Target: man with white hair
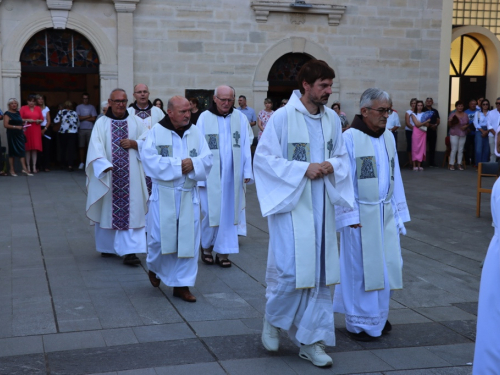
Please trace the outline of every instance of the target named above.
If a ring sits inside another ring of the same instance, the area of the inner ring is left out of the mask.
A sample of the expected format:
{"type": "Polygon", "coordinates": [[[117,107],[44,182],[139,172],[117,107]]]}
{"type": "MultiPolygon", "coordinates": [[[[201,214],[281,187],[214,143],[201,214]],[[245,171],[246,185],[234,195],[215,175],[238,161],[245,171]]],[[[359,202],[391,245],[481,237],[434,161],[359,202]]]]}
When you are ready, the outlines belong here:
{"type": "Polygon", "coordinates": [[[124,256],[124,263],[128,265],[135,265],[140,264],[140,260],[135,253],[146,253],[145,216],[147,209],[148,194],[141,162],[139,156],[137,139],[147,131],[146,127],[127,112],[127,93],[122,89],[117,88],[112,91],[108,100],[109,107],[105,115],[97,121],[92,132],[86,163],[87,185],[88,191],[86,208],[87,216],[95,225],[96,250],[104,257],[116,255],[124,256]]]}
{"type": "Polygon", "coordinates": [[[188,288],[195,285],[198,267],[198,255],[200,243],[200,214],[197,181],[205,181],[212,167],[212,154],[204,137],[197,126],[192,125],[190,118],[191,114],[189,100],[180,96],[174,96],[168,101],[167,114],[161,121],[153,126],[146,138],[140,152],[145,171],[153,180],[153,188],[149,203],[148,224],[148,252],[147,261],[150,283],[157,288],[161,281],[173,288],[173,295],[189,302],[197,302],[195,297],[188,288]]]}
{"type": "Polygon", "coordinates": [[[335,287],[333,307],[336,312],[345,314],[346,328],[353,338],[360,341],[371,341],[393,329],[388,321],[389,305],[392,290],[402,289],[402,263],[399,233],[406,234],[404,225],[410,218],[405,196],[394,138],[390,131],[386,130],[387,118],[392,114],[392,100],[387,92],[372,87],[363,93],[360,100],[361,115],[356,115],[349,129],[342,134],[349,157],[351,174],[354,187],[355,199],[353,208],[336,207],[336,226],[340,233],[340,267],[341,283],[335,287]]]}
{"type": "Polygon", "coordinates": [[[228,86],[220,86],[215,89],[212,106],[200,115],[196,125],[205,137],[209,147],[213,154],[213,167],[207,181],[199,183],[200,191],[202,217],[201,256],[203,262],[210,265],[214,263],[212,251],[217,253],[215,263],[223,267],[232,267],[227,254],[239,253],[238,234],[238,225],[240,214],[245,207],[244,184],[249,183],[253,180],[249,133],[247,117],[241,112],[233,107],[235,96],[234,89],[228,86]]]}

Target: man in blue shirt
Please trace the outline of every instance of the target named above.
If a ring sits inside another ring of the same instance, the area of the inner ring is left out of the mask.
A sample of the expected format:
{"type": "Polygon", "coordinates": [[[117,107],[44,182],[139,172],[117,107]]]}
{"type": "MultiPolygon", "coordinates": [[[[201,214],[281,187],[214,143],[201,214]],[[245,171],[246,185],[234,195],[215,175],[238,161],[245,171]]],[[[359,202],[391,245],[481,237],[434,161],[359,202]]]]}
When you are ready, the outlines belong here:
{"type": "MultiPolygon", "coordinates": [[[[245,95],[240,95],[238,99],[238,104],[241,106],[237,109],[239,110],[246,115],[251,126],[253,131],[254,128],[252,128],[256,125],[257,119],[256,114],[253,108],[247,106],[246,99],[245,95]]],[[[254,136],[252,144],[252,149],[253,151],[255,146],[256,148],[258,137],[254,136]]]]}
{"type": "Polygon", "coordinates": [[[467,164],[473,165],[477,165],[475,159],[475,127],[473,122],[476,111],[477,102],[475,99],[471,99],[468,104],[468,108],[464,112],[468,115],[469,119],[469,126],[467,134],[466,142],[464,148],[464,156],[467,164]]]}

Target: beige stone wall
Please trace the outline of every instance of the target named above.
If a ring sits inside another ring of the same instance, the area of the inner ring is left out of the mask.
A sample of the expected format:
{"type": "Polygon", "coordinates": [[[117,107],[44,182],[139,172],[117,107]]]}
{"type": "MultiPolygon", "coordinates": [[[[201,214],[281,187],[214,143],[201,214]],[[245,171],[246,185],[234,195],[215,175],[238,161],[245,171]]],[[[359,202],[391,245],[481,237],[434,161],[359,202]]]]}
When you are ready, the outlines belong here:
{"type": "MultiPolygon", "coordinates": [[[[254,103],[254,78],[258,65],[264,54],[285,38],[302,37],[322,47],[331,57],[340,89],[339,96],[345,112],[351,117],[356,113],[360,94],[368,87],[377,86],[393,94],[395,108],[404,115],[411,97],[425,98],[429,96],[437,97],[438,93],[442,0],[380,0],[320,1],[324,3],[343,5],[347,7],[339,26],[329,26],[327,15],[305,15],[301,24],[292,23],[290,14],[270,13],[267,23],[257,23],[249,0],[217,1],[142,0],[134,15],[135,43],[135,81],[149,84],[153,96],[167,98],[175,94],[182,94],[186,88],[199,89],[209,89],[219,84],[226,83],[235,87],[238,94],[246,95],[250,105],[260,110],[262,106],[260,102],[254,103]]],[[[284,51],[276,51],[275,59],[279,58],[284,51]]]]}
{"type": "MultiPolygon", "coordinates": [[[[104,96],[117,82],[125,82],[127,90],[131,91],[131,83],[143,82],[149,85],[153,97],[165,99],[176,94],[183,94],[185,89],[211,89],[220,84],[229,84],[236,88],[238,94],[246,95],[250,106],[260,111],[267,89],[267,74],[271,63],[287,52],[305,52],[329,61],[336,73],[331,101],[340,99],[343,109],[350,118],[356,113],[360,94],[368,87],[377,86],[391,93],[402,120],[410,98],[438,97],[439,85],[439,64],[444,55],[439,48],[449,49],[449,45],[440,46],[442,5],[450,0],[315,0],[314,2],[347,6],[339,26],[330,26],[326,15],[270,13],[266,23],[258,23],[250,0],[140,0],[134,13],[119,13],[123,19],[121,30],[114,0],[73,0],[68,25],[87,36],[81,29],[86,27],[96,42],[99,55],[106,63],[101,66],[101,92],[104,96]],[[129,35],[133,41],[134,51],[129,60],[127,43],[129,35]],[[130,80],[124,79],[124,74],[131,69],[135,72],[130,80]],[[133,30],[129,30],[129,23],[133,14],[133,30]]],[[[50,13],[44,0],[3,0],[0,4],[0,18],[2,89],[0,100],[14,95],[19,81],[9,77],[11,65],[19,67],[12,56],[5,57],[5,52],[14,50],[12,43],[21,33],[37,24],[26,25],[25,19],[35,16],[43,18],[44,27],[51,27],[50,13]]],[[[287,4],[292,0],[277,0],[287,4]]]]}

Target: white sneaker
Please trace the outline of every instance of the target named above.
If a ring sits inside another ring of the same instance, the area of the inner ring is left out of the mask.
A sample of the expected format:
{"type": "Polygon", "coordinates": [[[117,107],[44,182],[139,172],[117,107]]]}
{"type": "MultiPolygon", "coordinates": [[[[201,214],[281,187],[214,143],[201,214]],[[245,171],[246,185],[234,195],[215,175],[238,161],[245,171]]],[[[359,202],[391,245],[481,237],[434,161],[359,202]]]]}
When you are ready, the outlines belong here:
{"type": "Polygon", "coordinates": [[[325,353],[325,346],[322,341],[320,341],[310,345],[301,345],[299,355],[302,358],[310,361],[316,366],[320,367],[331,366],[333,362],[332,363],[332,358],[325,353]]]}
{"type": "Polygon", "coordinates": [[[278,351],[280,338],[279,335],[280,329],[275,327],[268,323],[264,316],[263,324],[262,339],[262,343],[265,348],[269,351],[278,351]]]}
{"type": "Polygon", "coordinates": [[[84,168],[84,163],[80,163],[78,169],[81,170],[84,168]]]}

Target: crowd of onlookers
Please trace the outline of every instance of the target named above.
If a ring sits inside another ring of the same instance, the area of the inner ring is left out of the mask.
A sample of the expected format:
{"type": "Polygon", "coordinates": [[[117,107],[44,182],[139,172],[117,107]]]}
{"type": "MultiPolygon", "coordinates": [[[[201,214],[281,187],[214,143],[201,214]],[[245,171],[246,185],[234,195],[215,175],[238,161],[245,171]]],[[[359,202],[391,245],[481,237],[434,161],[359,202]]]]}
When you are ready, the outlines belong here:
{"type": "MultiPolygon", "coordinates": [[[[14,159],[19,157],[23,174],[30,176],[41,171],[50,172],[51,160],[69,171],[73,171],[77,161],[79,169],[83,169],[91,133],[95,121],[106,113],[108,106],[108,101],[101,102],[101,112],[97,114],[95,107],[89,103],[89,93],[82,93],[82,103],[75,107],[71,100],[61,104],[54,119],[51,119],[50,110],[46,105],[44,96],[33,94],[29,95],[25,105],[21,106],[17,99],[11,97],[7,104],[8,108],[3,114],[0,110],[0,121],[3,117],[7,135],[9,169],[0,171],[0,175],[17,176],[14,166],[14,159]]],[[[477,167],[477,163],[496,160],[494,149],[495,131],[500,120],[500,97],[495,104],[497,109],[492,109],[489,100],[482,98],[469,100],[467,110],[463,101],[457,101],[447,120],[448,131],[446,139],[448,166],[448,170],[463,169],[466,163],[477,167]]],[[[429,97],[424,101],[411,98],[410,106],[405,115],[405,129],[409,166],[416,171],[423,171],[422,162],[426,160],[429,167],[438,167],[435,163],[435,154],[437,135],[437,128],[440,124],[439,112],[433,106],[433,99],[429,97]]],[[[251,126],[258,126],[258,134],[253,141],[255,147],[273,113],[273,101],[267,97],[264,101],[264,108],[256,114],[255,110],[248,106],[244,94],[238,97],[239,110],[246,115],[251,126]]],[[[387,119],[387,129],[393,132],[397,147],[397,131],[400,127],[399,116],[395,110],[387,119]]],[[[339,116],[343,132],[350,127],[347,115],[342,111],[340,102],[335,102],[331,107],[339,116]]],[[[202,111],[197,98],[193,97],[189,99],[191,111],[191,120],[195,125],[202,111]]],[[[158,98],[153,101],[153,105],[158,107],[165,113],[163,101],[158,98]]],[[[280,108],[287,104],[287,98],[280,101],[280,108]]]]}
{"type": "Polygon", "coordinates": [[[25,105],[21,106],[19,101],[14,98],[9,99],[7,104],[8,108],[3,115],[3,120],[7,135],[9,170],[1,172],[17,178],[14,161],[18,157],[22,168],[21,172],[25,175],[32,176],[40,171],[49,172],[54,154],[59,165],[69,171],[73,171],[75,162],[77,158],[77,150],[79,150],[79,168],[84,169],[85,158],[93,126],[97,117],[97,113],[95,107],[89,103],[89,97],[88,93],[83,93],[82,98],[83,103],[79,104],[75,110],[72,102],[68,100],[59,106],[56,116],[52,119],[44,96],[33,94],[28,95],[25,105]]]}

